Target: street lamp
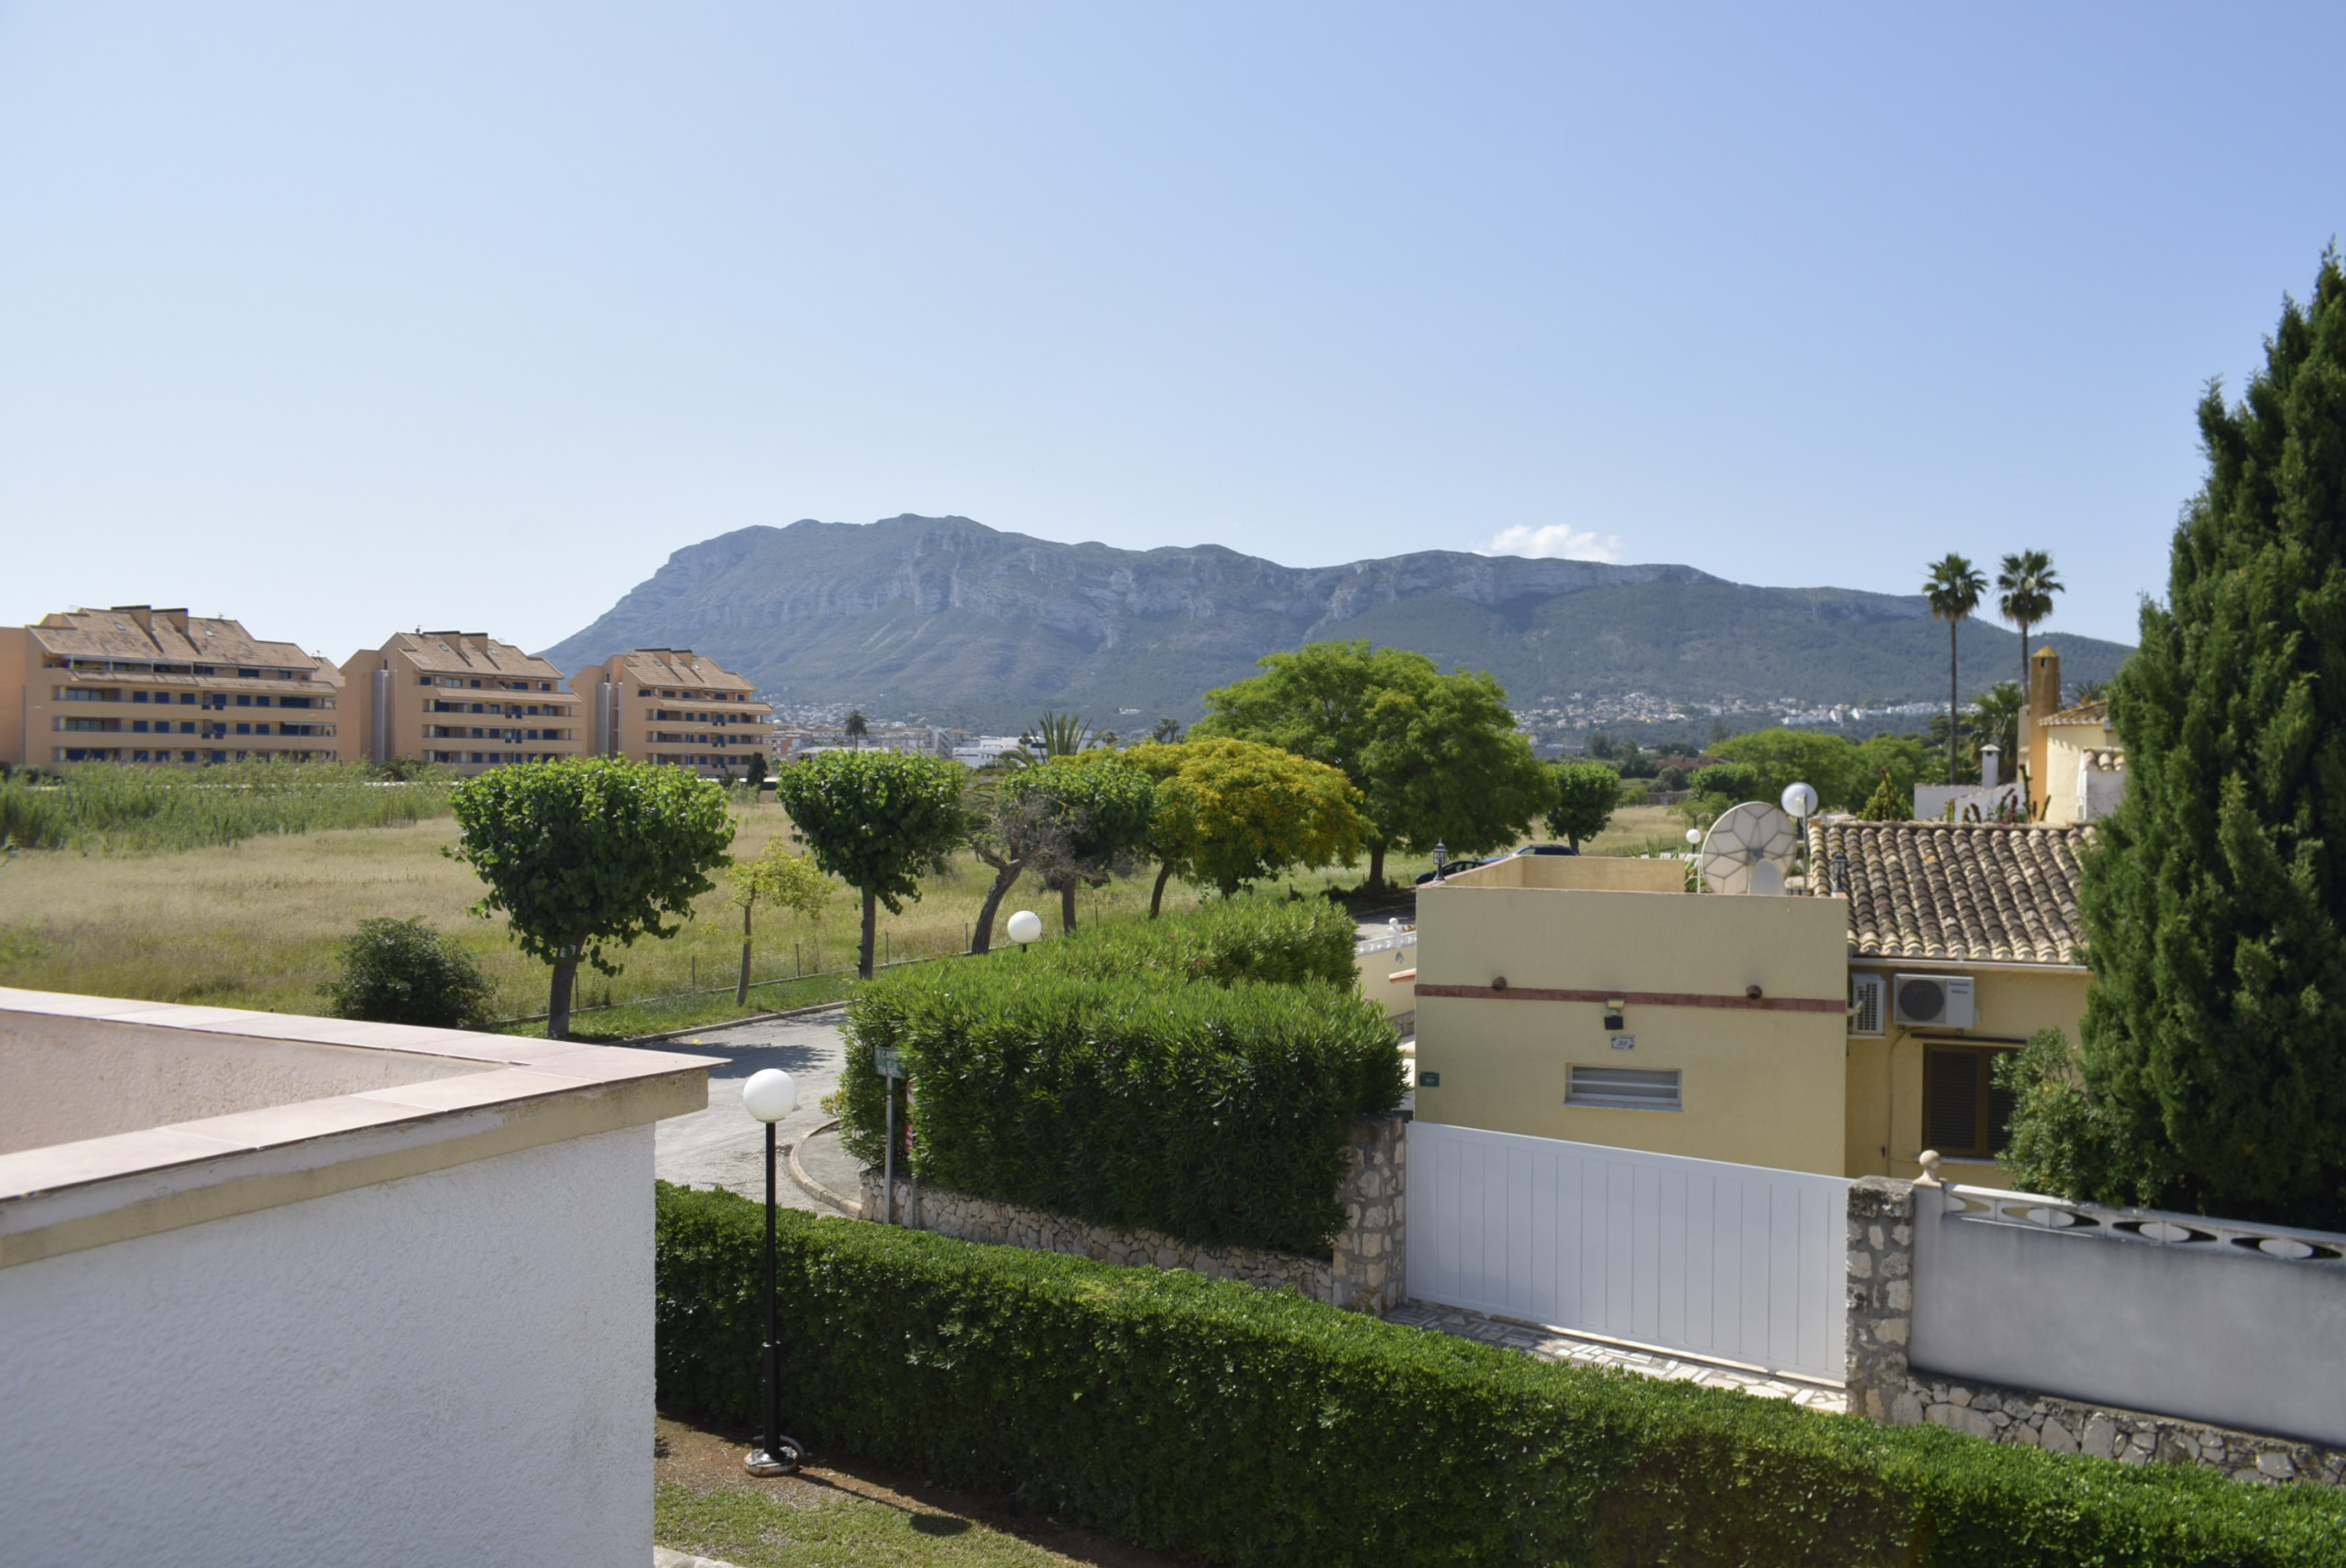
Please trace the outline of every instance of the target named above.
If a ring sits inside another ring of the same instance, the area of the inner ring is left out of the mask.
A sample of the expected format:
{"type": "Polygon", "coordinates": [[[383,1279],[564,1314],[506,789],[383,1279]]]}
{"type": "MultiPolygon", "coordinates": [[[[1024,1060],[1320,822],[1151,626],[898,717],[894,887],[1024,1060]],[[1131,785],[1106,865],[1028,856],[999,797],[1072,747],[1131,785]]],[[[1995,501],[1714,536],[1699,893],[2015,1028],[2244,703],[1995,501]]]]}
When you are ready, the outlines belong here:
{"type": "Polygon", "coordinates": [[[763,1347],[764,1420],[758,1445],[744,1459],[745,1469],[753,1475],[768,1477],[792,1474],[800,1466],[805,1452],[801,1444],[780,1433],[779,1354],[777,1314],[778,1287],[776,1252],[776,1122],[796,1110],[797,1092],[794,1079],[781,1069],[766,1069],[752,1075],[743,1085],[742,1101],[751,1114],[765,1124],[766,1222],[766,1323],[763,1347]]]}
{"type": "Polygon", "coordinates": [[[1444,879],[1447,858],[1446,843],[1439,839],[1433,849],[1433,856],[1435,877],[1438,882],[1444,879]]]}
{"type": "Polygon", "coordinates": [[[1024,949],[1043,935],[1043,924],[1038,915],[1030,910],[1021,910],[1013,914],[1008,920],[1006,928],[1008,936],[1024,949]]]}
{"type": "Polygon", "coordinates": [[[1804,891],[1814,895],[1813,867],[1807,864],[1806,822],[1816,812],[1819,796],[1814,787],[1803,782],[1795,782],[1786,786],[1779,798],[1782,809],[1795,819],[1797,827],[1797,850],[1803,859],[1804,891]]]}

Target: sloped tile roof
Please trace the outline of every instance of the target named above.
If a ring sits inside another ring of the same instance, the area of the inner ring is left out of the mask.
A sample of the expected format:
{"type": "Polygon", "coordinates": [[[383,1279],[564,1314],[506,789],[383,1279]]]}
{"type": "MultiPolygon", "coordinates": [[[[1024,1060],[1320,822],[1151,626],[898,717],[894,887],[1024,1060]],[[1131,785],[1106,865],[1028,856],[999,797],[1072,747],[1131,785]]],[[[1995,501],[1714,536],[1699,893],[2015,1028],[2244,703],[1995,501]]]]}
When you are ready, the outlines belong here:
{"type": "Polygon", "coordinates": [[[2037,722],[2043,725],[2093,724],[2108,724],[2108,712],[2106,701],[2096,699],[2052,713],[2037,722]]]}
{"type": "Polygon", "coordinates": [[[2078,854],[2092,839],[2092,828],[1973,824],[1848,822],[1811,827],[1812,864],[1829,878],[1835,853],[1847,855],[1851,950],[1854,956],[2066,965],[2083,937],[2077,910],[2078,854]]]}

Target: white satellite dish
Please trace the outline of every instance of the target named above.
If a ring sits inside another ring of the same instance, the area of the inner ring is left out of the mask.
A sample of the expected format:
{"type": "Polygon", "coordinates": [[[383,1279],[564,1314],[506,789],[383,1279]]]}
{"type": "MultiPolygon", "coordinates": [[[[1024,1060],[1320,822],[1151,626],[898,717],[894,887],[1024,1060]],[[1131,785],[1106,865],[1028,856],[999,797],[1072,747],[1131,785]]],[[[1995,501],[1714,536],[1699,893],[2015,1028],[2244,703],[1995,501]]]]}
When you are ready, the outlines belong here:
{"type": "Polygon", "coordinates": [[[1749,802],[1734,806],[1713,823],[1699,853],[1699,867],[1706,890],[1715,894],[1781,894],[1798,841],[1792,820],[1778,806],[1760,802],[1749,802]]]}

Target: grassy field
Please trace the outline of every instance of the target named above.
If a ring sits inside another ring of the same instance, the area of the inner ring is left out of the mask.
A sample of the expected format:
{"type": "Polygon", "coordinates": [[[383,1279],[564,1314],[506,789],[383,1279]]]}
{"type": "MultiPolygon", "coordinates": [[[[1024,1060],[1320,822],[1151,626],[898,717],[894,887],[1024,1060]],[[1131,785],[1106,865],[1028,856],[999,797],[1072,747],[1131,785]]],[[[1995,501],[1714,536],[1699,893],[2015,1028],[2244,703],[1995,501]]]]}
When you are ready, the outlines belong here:
{"type": "MultiPolygon", "coordinates": [[[[548,969],[517,951],[500,922],[466,914],[482,889],[473,872],[440,852],[456,840],[454,821],[442,816],[403,825],[255,836],[232,845],[146,854],[28,849],[0,869],[0,985],[285,1012],[315,1012],[340,945],[362,917],[421,916],[477,953],[495,985],[498,1017],[521,1020],[545,1008],[548,969]]],[[[619,975],[581,974],[581,1003],[615,1005],[580,1015],[579,1034],[607,1039],[693,1027],[741,1014],[731,997],[740,956],[740,914],[720,885],[673,940],[649,940],[619,953],[619,975]]],[[[761,916],[749,1011],[777,1010],[850,994],[859,903],[843,886],[815,921],[761,916]]],[[[965,951],[992,872],[965,855],[898,916],[881,912],[881,959],[897,962],[965,951]]],[[[1665,807],[1627,808],[1589,849],[1597,854],[1678,847],[1682,825],[1665,807]]],[[[1079,894],[1079,924],[1143,917],[1150,883],[1144,875],[1079,894]]],[[[778,806],[737,807],[736,857],[754,856],[788,823],[778,806]]],[[[1034,907],[1056,928],[1057,901],[1030,878],[1017,885],[1001,913],[1034,907]]],[[[1310,894],[1360,881],[1361,870],[1301,874],[1277,884],[1310,894]]],[[[1395,857],[1387,875],[1405,884],[1431,861],[1395,857]]],[[[1168,889],[1168,908],[1194,907],[1199,892],[1177,883],[1168,889]]]]}
{"type": "MultiPolygon", "coordinates": [[[[466,913],[482,890],[472,871],[440,853],[456,840],[454,821],[443,817],[403,826],[254,837],[232,846],[142,855],[27,850],[0,870],[0,985],[287,1012],[316,1011],[340,945],[362,917],[421,916],[475,951],[495,984],[498,1016],[517,1019],[544,1010],[549,970],[515,949],[501,923],[466,913]]],[[[581,973],[581,1003],[630,1004],[580,1018],[580,1032],[605,1038],[684,1028],[739,1015],[730,989],[739,967],[740,916],[720,885],[674,938],[620,950],[619,976],[581,973]],[[698,990],[718,994],[660,1002],[698,990]]],[[[754,988],[751,1010],[775,1009],[831,999],[849,992],[860,909],[856,895],[841,886],[815,921],[761,916],[752,974],[754,988]]],[[[899,916],[880,915],[882,960],[901,961],[964,951],[992,872],[965,855],[899,916]]],[[[1150,880],[1138,876],[1078,894],[1078,923],[1136,919],[1145,916],[1150,880]]],[[[775,806],[737,808],[736,857],[754,856],[788,823],[775,806]]],[[[1020,882],[1001,913],[1031,906],[1057,927],[1057,901],[1031,879],[1020,882]]],[[[1306,894],[1361,875],[1339,872],[1294,879],[1306,894]]],[[[1168,908],[1194,907],[1198,892],[1177,883],[1168,889],[1168,908]]],[[[1395,876],[1420,869],[1396,861],[1395,876]]]]}

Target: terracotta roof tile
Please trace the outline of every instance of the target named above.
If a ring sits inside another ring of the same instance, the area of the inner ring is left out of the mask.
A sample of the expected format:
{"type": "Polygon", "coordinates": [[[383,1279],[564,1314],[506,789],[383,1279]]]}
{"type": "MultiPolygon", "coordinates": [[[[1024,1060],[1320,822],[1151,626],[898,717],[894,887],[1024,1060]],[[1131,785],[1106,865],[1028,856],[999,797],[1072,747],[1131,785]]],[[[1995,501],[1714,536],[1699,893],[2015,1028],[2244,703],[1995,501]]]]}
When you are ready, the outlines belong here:
{"type": "Polygon", "coordinates": [[[1851,949],[1856,956],[2066,965],[2083,937],[2077,910],[2078,856],[2092,839],[2092,828],[1971,824],[1849,822],[1811,827],[1812,862],[1828,876],[1835,854],[1846,855],[1851,949]]]}

